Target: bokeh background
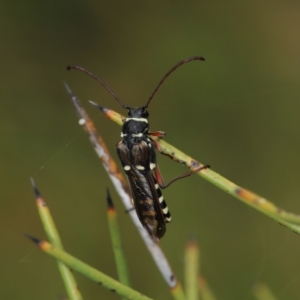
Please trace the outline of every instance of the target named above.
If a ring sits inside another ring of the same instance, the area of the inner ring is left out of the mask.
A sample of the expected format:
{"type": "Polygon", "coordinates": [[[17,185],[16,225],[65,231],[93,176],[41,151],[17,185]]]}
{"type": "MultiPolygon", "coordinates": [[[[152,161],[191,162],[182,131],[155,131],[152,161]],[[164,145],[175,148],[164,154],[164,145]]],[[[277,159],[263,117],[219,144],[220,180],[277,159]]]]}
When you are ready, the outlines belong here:
{"type": "MultiPolygon", "coordinates": [[[[69,63],[82,65],[102,78],[126,104],[134,106],[144,104],[157,83],[169,68],[182,59],[194,55],[203,55],[206,62],[193,62],[182,67],[170,76],[152,102],[149,110],[151,129],[167,131],[166,140],[202,162],[210,164],[215,171],[240,185],[256,192],[289,211],[300,212],[300,158],[300,129],[299,124],[300,102],[300,1],[259,0],[249,1],[112,1],[2,1],[0,13],[1,51],[1,115],[0,124],[1,170],[0,234],[1,238],[0,299],[56,299],[65,292],[54,260],[41,252],[22,236],[26,232],[46,239],[35,205],[29,177],[33,177],[51,209],[67,251],[115,278],[116,272],[106,220],[105,188],[110,187],[118,210],[126,254],[128,258],[134,288],[155,299],[171,299],[169,292],[124,209],[81,127],[62,83],[67,82],[86,107],[115,157],[115,144],[119,141],[120,127],[108,120],[88,103],[90,99],[124,113],[116,101],[94,80],[76,71],[67,72],[66,67],[69,63]]],[[[300,240],[298,236],[228,195],[196,175],[172,185],[164,193],[174,219],[161,243],[179,279],[183,280],[183,257],[185,244],[191,234],[197,236],[201,250],[201,270],[219,299],[253,299],[252,288],[256,282],[266,282],[280,299],[300,299],[300,240]]],[[[77,274],[81,290],[85,299],[117,299],[117,296],[77,274]]],[[[160,167],[166,180],[185,172],[183,167],[164,157],[158,156],[160,167]]]]}

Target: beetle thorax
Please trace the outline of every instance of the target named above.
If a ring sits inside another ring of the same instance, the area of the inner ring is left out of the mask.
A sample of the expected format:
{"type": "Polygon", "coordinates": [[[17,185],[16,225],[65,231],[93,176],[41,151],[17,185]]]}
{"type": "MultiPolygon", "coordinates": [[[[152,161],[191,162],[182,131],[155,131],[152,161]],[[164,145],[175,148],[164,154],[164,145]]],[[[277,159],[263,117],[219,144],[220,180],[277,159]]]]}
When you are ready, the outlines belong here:
{"type": "Polygon", "coordinates": [[[128,117],[126,119],[122,129],[121,137],[124,138],[142,138],[143,136],[148,134],[148,127],[149,129],[148,121],[148,117],[149,115],[147,110],[143,107],[139,108],[130,108],[128,113],[128,117]]]}
{"type": "Polygon", "coordinates": [[[141,119],[133,119],[127,118],[126,121],[123,126],[122,131],[121,137],[143,137],[143,136],[148,134],[148,123],[141,119]]]}

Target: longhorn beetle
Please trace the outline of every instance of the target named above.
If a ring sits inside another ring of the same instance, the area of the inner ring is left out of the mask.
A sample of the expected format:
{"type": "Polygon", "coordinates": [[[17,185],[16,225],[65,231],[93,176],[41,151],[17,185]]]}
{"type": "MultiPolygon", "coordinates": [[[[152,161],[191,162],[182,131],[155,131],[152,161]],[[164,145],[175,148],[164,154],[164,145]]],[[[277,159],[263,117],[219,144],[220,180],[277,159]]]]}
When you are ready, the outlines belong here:
{"type": "MultiPolygon", "coordinates": [[[[165,183],[156,162],[156,157],[155,148],[163,154],[159,145],[151,136],[162,138],[166,132],[159,131],[153,132],[149,132],[148,118],[149,114],[147,110],[149,104],[160,87],[168,76],[180,66],[186,63],[197,60],[206,60],[200,56],[195,56],[183,60],[179,62],[168,71],[161,80],[150,96],[146,104],[138,108],[130,107],[124,104],[114,92],[100,79],[82,67],[70,65],[66,69],[77,69],[87,74],[97,80],[118,102],[123,108],[128,110],[128,116],[124,122],[121,133],[121,140],[117,145],[117,153],[121,162],[130,184],[134,206],[140,221],[154,241],[158,241],[165,234],[166,228],[166,223],[171,222],[171,216],[166,203],[162,195],[160,188],[166,188],[172,183],[177,180],[191,175],[196,172],[209,167],[208,165],[200,167],[194,171],[189,172],[175,178],[165,185],[165,183]]],[[[101,110],[104,108],[94,102],[90,102],[101,110]]]]}

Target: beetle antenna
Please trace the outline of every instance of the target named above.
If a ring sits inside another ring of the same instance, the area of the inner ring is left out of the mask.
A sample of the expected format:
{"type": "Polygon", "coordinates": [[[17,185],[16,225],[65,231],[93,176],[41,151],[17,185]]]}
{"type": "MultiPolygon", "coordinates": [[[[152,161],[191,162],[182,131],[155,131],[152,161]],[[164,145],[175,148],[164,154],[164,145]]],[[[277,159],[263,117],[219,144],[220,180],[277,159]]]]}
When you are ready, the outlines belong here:
{"type": "Polygon", "coordinates": [[[76,69],[81,71],[85,73],[93,78],[97,81],[113,96],[119,103],[124,109],[130,109],[130,107],[129,107],[123,103],[117,95],[108,87],[106,83],[99,78],[97,77],[93,74],[82,67],[75,65],[69,65],[68,67],[67,65],[67,70],[76,69]]]}
{"type": "Polygon", "coordinates": [[[205,61],[205,58],[200,56],[196,56],[188,58],[187,58],[179,62],[168,71],[160,81],[159,83],[152,93],[148,100],[144,106],[144,108],[147,108],[150,102],[160,87],[164,82],[169,75],[174,72],[177,68],[186,63],[197,60],[205,61]]]}

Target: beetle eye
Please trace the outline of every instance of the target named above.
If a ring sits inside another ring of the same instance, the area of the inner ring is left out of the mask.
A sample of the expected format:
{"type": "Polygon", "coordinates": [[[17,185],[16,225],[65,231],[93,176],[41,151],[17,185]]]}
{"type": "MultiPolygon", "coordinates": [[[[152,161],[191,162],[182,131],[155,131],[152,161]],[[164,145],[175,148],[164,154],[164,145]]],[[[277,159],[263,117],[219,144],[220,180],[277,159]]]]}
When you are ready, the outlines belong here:
{"type": "Polygon", "coordinates": [[[143,117],[148,118],[149,114],[147,110],[145,108],[143,111],[143,117]]]}

